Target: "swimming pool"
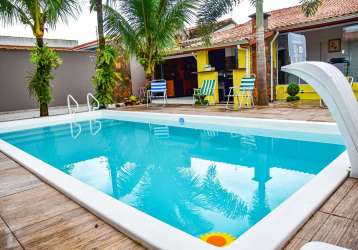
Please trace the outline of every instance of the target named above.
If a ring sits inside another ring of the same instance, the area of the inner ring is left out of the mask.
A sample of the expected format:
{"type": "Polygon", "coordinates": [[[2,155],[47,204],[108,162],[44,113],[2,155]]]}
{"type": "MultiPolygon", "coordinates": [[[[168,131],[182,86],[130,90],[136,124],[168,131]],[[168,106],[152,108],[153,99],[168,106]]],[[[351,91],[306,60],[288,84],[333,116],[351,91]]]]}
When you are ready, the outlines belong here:
{"type": "MultiPolygon", "coordinates": [[[[70,116],[45,118],[46,122],[41,124],[33,120],[25,124],[18,122],[9,123],[0,130],[0,149],[9,154],[14,151],[23,160],[25,155],[30,162],[24,165],[29,166],[32,160],[44,163],[40,169],[32,170],[47,181],[61,189],[64,183],[70,180],[84,192],[90,192],[80,199],[74,192],[72,184],[64,192],[133,237],[151,247],[166,248],[181,248],[185,245],[175,245],[175,240],[168,243],[173,234],[191,239],[192,247],[199,246],[207,249],[212,246],[203,241],[220,244],[220,237],[225,239],[228,247],[233,246],[247,235],[283,203],[325,171],[334,172],[339,169],[330,163],[345,156],[345,150],[334,124],[324,124],[253,119],[168,115],[102,111],[70,116]],[[87,195],[94,196],[104,202],[105,209],[93,208],[85,201],[93,199],[87,195]],[[147,236],[137,227],[145,227],[144,223],[150,223],[152,228],[161,233],[147,236]],[[49,180],[46,172],[50,169],[52,176],[62,180],[49,180]],[[113,219],[115,213],[119,213],[119,225],[113,219]],[[122,217],[128,212],[135,217],[129,218],[122,217]],[[139,220],[128,226],[126,220],[139,220]]],[[[341,166],[339,170],[341,179],[345,176],[341,166]]],[[[303,206],[299,201],[295,206],[303,206]]],[[[334,185],[339,185],[339,178],[334,185]]]]}

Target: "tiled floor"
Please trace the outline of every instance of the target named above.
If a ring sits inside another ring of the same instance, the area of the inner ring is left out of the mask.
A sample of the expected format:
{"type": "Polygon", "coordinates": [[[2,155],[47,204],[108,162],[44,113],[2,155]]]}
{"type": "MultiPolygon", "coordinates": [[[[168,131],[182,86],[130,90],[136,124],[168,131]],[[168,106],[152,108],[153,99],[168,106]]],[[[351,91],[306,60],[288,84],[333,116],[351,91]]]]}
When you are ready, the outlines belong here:
{"type": "MultiPolygon", "coordinates": [[[[40,180],[32,174],[0,152],[0,249],[133,249],[143,249],[140,245],[105,223],[83,208],[40,180]]],[[[291,240],[284,250],[298,249],[307,242],[314,240],[322,241],[358,250],[358,180],[348,178],[330,198],[299,231],[291,240]]],[[[190,106],[171,106],[163,108],[156,106],[148,109],[142,106],[131,107],[124,110],[198,114],[213,115],[222,115],[252,117],[284,119],[292,119],[316,121],[333,121],[328,111],[314,106],[304,105],[300,108],[277,104],[268,108],[261,108],[253,110],[235,111],[227,111],[222,106],[198,108],[194,109],[190,106]]]]}

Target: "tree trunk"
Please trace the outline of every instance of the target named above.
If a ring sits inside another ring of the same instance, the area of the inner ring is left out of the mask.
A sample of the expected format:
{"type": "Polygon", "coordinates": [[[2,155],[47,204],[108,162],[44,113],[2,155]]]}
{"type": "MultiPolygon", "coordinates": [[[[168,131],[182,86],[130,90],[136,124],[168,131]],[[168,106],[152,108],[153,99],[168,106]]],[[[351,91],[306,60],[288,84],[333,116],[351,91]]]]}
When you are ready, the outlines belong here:
{"type": "Polygon", "coordinates": [[[36,37],[36,40],[37,46],[42,48],[44,46],[43,37],[36,37]]]}
{"type": "Polygon", "coordinates": [[[266,65],[266,61],[265,40],[264,19],[263,4],[263,0],[257,0],[256,3],[256,66],[257,76],[258,98],[258,105],[268,105],[267,84],[267,79],[266,72],[267,74],[266,65]]]}
{"type": "Polygon", "coordinates": [[[96,0],[96,9],[97,17],[98,35],[98,43],[100,50],[104,49],[105,45],[105,41],[103,29],[103,18],[102,1],[100,0],[96,0]]]}
{"type": "MultiPolygon", "coordinates": [[[[40,115],[41,117],[46,116],[50,115],[49,114],[48,109],[48,104],[46,103],[40,103],[40,115]]],[[[42,35],[38,35],[36,36],[36,40],[37,46],[42,48],[44,45],[43,37],[43,33],[42,31],[42,35]]]]}
{"type": "Polygon", "coordinates": [[[40,116],[42,117],[47,116],[49,115],[48,108],[48,104],[46,103],[41,103],[40,106],[40,116]]]}

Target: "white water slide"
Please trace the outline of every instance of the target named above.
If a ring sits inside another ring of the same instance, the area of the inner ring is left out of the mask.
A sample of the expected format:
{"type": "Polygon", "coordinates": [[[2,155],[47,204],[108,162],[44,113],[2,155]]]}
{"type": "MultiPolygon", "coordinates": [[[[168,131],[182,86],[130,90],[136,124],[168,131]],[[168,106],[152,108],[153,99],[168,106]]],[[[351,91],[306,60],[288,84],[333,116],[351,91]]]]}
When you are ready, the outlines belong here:
{"type": "Polygon", "coordinates": [[[282,70],[297,76],[311,85],[324,101],[336,122],[342,136],[347,149],[352,168],[350,176],[358,178],[358,104],[351,87],[344,75],[334,66],[330,64],[322,62],[301,62],[282,67],[282,70]]]}

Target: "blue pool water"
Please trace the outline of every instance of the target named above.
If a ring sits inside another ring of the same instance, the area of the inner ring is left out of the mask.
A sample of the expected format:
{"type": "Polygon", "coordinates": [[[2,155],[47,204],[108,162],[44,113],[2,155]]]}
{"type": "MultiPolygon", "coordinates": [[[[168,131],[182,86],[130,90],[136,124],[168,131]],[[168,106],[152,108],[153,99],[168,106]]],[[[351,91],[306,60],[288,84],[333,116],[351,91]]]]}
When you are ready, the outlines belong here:
{"type": "Polygon", "coordinates": [[[119,200],[185,232],[197,237],[208,232],[224,232],[238,237],[271,211],[311,179],[346,149],[342,145],[284,139],[213,131],[106,119],[95,121],[61,125],[1,134],[0,138],[79,180],[86,183],[119,200]]]}

